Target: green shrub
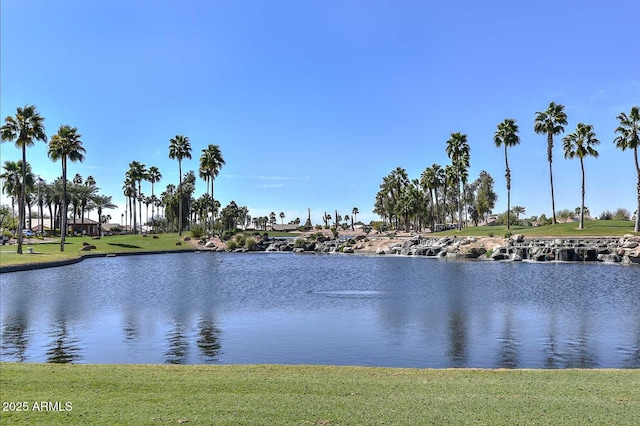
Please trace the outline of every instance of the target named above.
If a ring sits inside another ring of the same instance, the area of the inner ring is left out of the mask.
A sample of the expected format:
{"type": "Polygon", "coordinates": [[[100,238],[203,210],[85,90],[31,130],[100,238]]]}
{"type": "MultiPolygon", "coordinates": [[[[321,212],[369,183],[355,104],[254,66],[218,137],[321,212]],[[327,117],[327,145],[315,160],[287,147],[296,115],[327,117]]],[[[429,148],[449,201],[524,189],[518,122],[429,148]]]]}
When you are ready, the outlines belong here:
{"type": "Polygon", "coordinates": [[[191,226],[191,234],[192,238],[197,239],[201,238],[204,234],[204,230],[203,226],[199,224],[196,224],[191,226]]]}
{"type": "Polygon", "coordinates": [[[235,240],[238,246],[241,247],[245,246],[247,238],[243,235],[245,234],[236,234],[235,236],[235,240]]]}
{"type": "Polygon", "coordinates": [[[226,246],[227,250],[232,251],[236,249],[238,247],[236,242],[233,240],[226,242],[226,246]]]}
{"type": "Polygon", "coordinates": [[[221,235],[221,239],[224,241],[227,241],[234,237],[234,233],[231,231],[223,231],[225,232],[221,235]]]}
{"type": "Polygon", "coordinates": [[[303,238],[297,238],[294,243],[294,247],[297,248],[304,248],[308,243],[307,239],[303,238]]]}
{"type": "Polygon", "coordinates": [[[334,227],[331,227],[330,229],[332,233],[334,238],[337,238],[339,234],[338,230],[334,227]]]}
{"type": "Polygon", "coordinates": [[[505,232],[504,238],[508,238],[512,237],[513,233],[511,232],[507,232],[506,234],[505,232]]]}
{"type": "Polygon", "coordinates": [[[258,249],[258,245],[255,239],[251,238],[246,238],[244,246],[248,251],[254,251],[258,249]]]}
{"type": "Polygon", "coordinates": [[[488,235],[490,237],[494,237],[494,232],[489,232],[488,235]]]}
{"type": "Polygon", "coordinates": [[[488,258],[490,258],[493,252],[493,250],[491,249],[489,250],[485,253],[485,256],[488,258]]]}
{"type": "Polygon", "coordinates": [[[317,230],[319,230],[323,229],[322,225],[319,225],[319,224],[315,226],[316,231],[317,230]]]}

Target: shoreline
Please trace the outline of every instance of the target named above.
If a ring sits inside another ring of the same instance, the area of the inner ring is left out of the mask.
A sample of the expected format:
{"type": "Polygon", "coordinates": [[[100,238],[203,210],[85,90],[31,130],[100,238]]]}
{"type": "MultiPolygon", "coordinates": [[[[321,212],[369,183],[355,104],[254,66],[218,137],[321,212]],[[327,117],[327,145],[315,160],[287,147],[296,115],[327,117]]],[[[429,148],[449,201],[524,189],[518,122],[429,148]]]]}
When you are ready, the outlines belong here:
{"type": "MultiPolygon", "coordinates": [[[[578,249],[596,250],[597,259],[581,260],[585,263],[622,264],[640,264],[640,237],[629,233],[622,236],[562,236],[526,237],[517,234],[510,238],[496,237],[467,237],[401,233],[368,236],[360,230],[343,232],[338,240],[331,239],[327,240],[328,248],[321,250],[281,250],[309,254],[328,253],[337,254],[336,247],[350,239],[357,241],[356,247],[343,254],[375,256],[385,255],[392,256],[404,255],[431,258],[443,258],[449,260],[512,261],[530,261],[534,263],[563,262],[581,261],[577,259],[557,259],[555,254],[549,258],[549,246],[556,250],[572,249],[567,244],[574,245],[574,241],[582,241],[577,244],[578,249]],[[536,242],[546,248],[545,258],[537,260],[518,254],[527,243],[536,242]],[[600,243],[600,248],[584,247],[586,241],[600,243]],[[435,254],[428,255],[430,247],[438,247],[435,254]],[[606,242],[610,245],[606,249],[602,242],[606,242]],[[501,251],[502,257],[496,254],[501,251]]],[[[91,258],[176,253],[213,252],[226,252],[226,243],[217,238],[206,240],[208,247],[199,240],[182,238],[188,246],[182,249],[144,250],[129,252],[85,253],[73,258],[53,261],[37,262],[0,266],[0,274],[72,265],[91,258]]],[[[306,238],[317,231],[301,233],[298,237],[289,237],[282,239],[270,239],[271,243],[279,242],[289,244],[297,238],[306,238]]],[[[327,237],[331,235],[330,231],[322,229],[321,233],[327,237]]],[[[247,251],[238,250],[243,253],[262,252],[266,250],[247,251]]],[[[282,251],[274,249],[265,251],[282,251]]]]}

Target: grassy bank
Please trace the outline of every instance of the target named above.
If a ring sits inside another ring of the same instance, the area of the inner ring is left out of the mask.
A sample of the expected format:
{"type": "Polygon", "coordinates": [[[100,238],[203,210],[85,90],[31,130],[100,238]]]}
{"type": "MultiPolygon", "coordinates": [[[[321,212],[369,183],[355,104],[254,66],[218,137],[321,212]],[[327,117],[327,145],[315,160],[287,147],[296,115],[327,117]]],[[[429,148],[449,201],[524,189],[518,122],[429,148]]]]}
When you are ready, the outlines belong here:
{"type": "Polygon", "coordinates": [[[17,246],[13,245],[0,246],[0,266],[4,266],[29,263],[50,262],[76,258],[83,254],[101,254],[118,253],[188,249],[194,249],[191,245],[184,242],[180,245],[175,244],[181,241],[177,234],[159,234],[156,239],[151,236],[129,235],[110,236],[95,240],[88,237],[67,237],[64,252],[60,252],[60,239],[52,239],[44,242],[40,240],[32,240],[28,243],[23,244],[23,255],[16,254],[17,246]],[[80,251],[84,241],[97,247],[88,252],[80,251]],[[28,248],[32,248],[33,254],[28,253],[28,248]]]}
{"type": "Polygon", "coordinates": [[[308,424],[532,424],[640,424],[640,370],[432,370],[305,366],[185,366],[9,364],[0,364],[0,393],[4,408],[6,402],[26,402],[30,411],[1,411],[1,424],[179,424],[308,424]],[[33,403],[43,401],[71,403],[71,411],[33,411],[33,403]]]}
{"type": "Polygon", "coordinates": [[[537,227],[513,226],[508,231],[506,226],[489,226],[469,227],[465,228],[460,231],[454,230],[439,232],[431,235],[447,235],[468,236],[487,237],[491,233],[497,237],[502,237],[508,232],[515,234],[522,234],[529,237],[572,237],[597,236],[622,236],[626,234],[634,234],[634,223],[630,221],[598,220],[585,221],[585,229],[578,229],[579,223],[577,222],[562,223],[537,227]]]}

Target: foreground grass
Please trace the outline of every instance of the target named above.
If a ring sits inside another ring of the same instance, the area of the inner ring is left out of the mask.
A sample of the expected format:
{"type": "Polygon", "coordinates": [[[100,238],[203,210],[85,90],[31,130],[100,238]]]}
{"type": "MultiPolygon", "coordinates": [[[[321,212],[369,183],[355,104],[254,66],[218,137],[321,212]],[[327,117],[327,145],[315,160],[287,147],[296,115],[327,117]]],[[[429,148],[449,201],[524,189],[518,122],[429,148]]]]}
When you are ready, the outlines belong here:
{"type": "Polygon", "coordinates": [[[60,261],[75,258],[87,253],[96,254],[122,253],[131,252],[158,251],[184,249],[194,249],[187,242],[177,247],[176,243],[180,241],[180,237],[176,233],[172,234],[159,234],[157,239],[151,236],[131,235],[110,236],[95,240],[88,237],[67,237],[64,252],[60,252],[60,239],[44,242],[35,240],[30,244],[23,244],[23,255],[16,254],[17,245],[10,245],[0,246],[0,266],[4,266],[29,263],[60,261]],[[93,245],[97,248],[87,252],[80,252],[83,241],[93,245]],[[28,254],[28,247],[33,249],[33,254],[28,254]]]}
{"type": "Polygon", "coordinates": [[[521,234],[531,237],[573,237],[596,236],[622,236],[626,234],[633,234],[634,222],[630,221],[598,220],[592,220],[590,221],[585,221],[585,229],[578,229],[579,223],[577,222],[562,223],[551,225],[536,227],[512,226],[510,230],[507,230],[506,226],[489,226],[469,227],[465,228],[460,231],[452,230],[435,233],[434,235],[446,235],[469,236],[487,237],[491,232],[497,237],[502,237],[508,232],[521,234]]]}
{"type": "Polygon", "coordinates": [[[179,424],[254,425],[275,424],[323,425],[404,424],[640,424],[640,370],[431,370],[346,367],[253,365],[247,366],[86,365],[18,364],[2,363],[0,367],[0,395],[4,408],[6,402],[26,402],[29,411],[0,411],[0,424],[179,424]],[[72,411],[33,411],[33,403],[43,401],[71,402],[72,411]]]}

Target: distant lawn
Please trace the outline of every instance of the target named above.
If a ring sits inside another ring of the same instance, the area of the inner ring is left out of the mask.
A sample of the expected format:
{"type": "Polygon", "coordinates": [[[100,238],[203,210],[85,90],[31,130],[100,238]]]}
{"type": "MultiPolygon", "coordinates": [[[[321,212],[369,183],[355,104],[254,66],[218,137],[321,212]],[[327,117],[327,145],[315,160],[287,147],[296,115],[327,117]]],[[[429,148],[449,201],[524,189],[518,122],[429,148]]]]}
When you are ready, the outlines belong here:
{"type": "Polygon", "coordinates": [[[434,236],[443,235],[471,236],[486,237],[491,233],[498,237],[503,237],[508,232],[534,237],[541,237],[545,236],[556,237],[605,236],[621,236],[625,234],[633,234],[634,223],[630,221],[600,220],[592,220],[590,221],[585,221],[585,229],[578,229],[579,223],[575,222],[563,223],[538,227],[512,226],[510,230],[507,230],[506,226],[490,226],[468,227],[460,231],[455,230],[451,230],[430,234],[434,236]]]}
{"type": "Polygon", "coordinates": [[[179,247],[175,244],[181,240],[176,233],[172,234],[159,234],[157,239],[151,236],[129,235],[110,236],[95,240],[90,237],[67,237],[64,252],[60,252],[60,239],[46,242],[37,241],[32,244],[23,244],[23,255],[16,254],[17,245],[8,245],[0,246],[0,266],[4,266],[29,263],[57,261],[76,258],[83,254],[101,254],[152,251],[177,250],[183,249],[188,250],[193,250],[192,246],[188,243],[183,242],[179,247]],[[79,252],[83,242],[95,245],[97,249],[87,252],[79,252]],[[33,249],[33,254],[28,254],[28,247],[33,249]]]}
{"type": "Polygon", "coordinates": [[[73,424],[96,425],[122,424],[255,425],[355,425],[478,424],[505,425],[522,424],[585,425],[589,424],[640,425],[640,370],[488,370],[454,369],[435,370],[351,367],[253,365],[239,366],[96,365],[69,365],[2,363],[0,367],[0,396],[3,402],[26,402],[29,411],[0,411],[0,424],[73,424]],[[72,409],[68,411],[33,411],[34,403],[40,408],[43,401],[59,402],[58,408],[72,409]]]}

